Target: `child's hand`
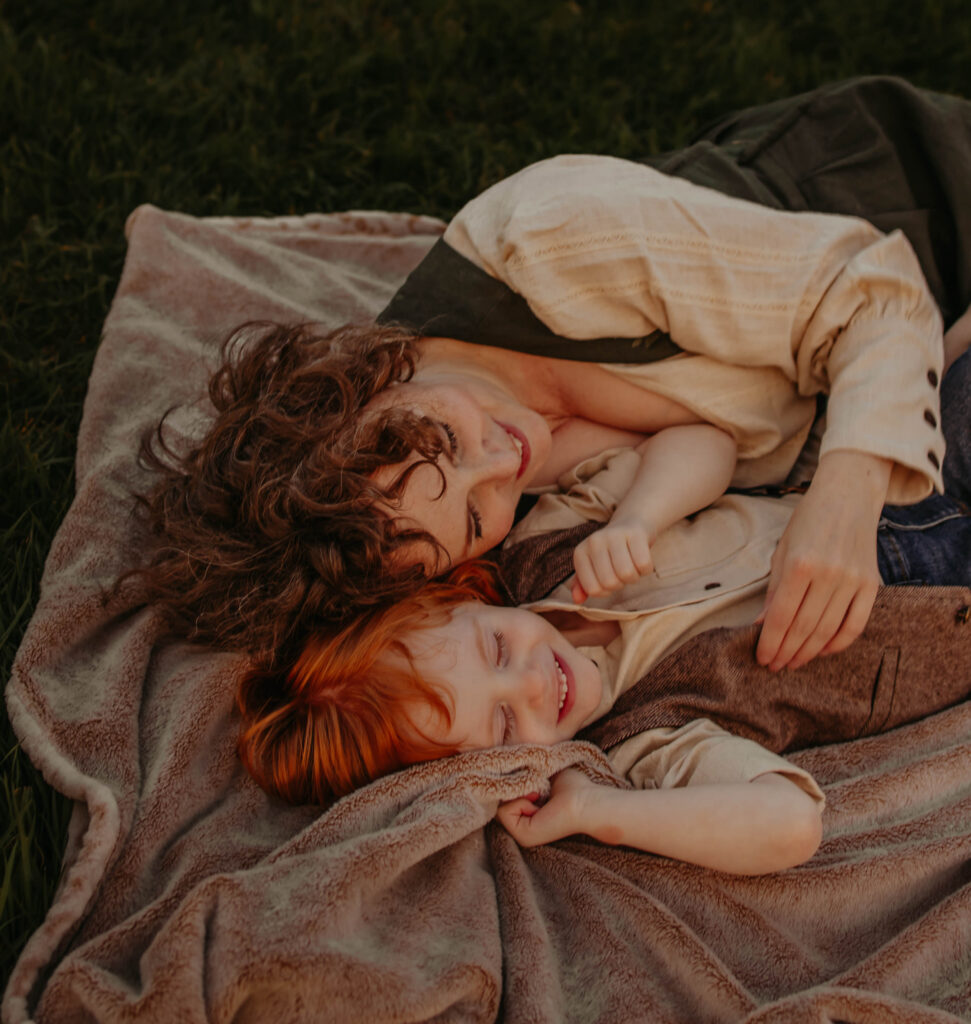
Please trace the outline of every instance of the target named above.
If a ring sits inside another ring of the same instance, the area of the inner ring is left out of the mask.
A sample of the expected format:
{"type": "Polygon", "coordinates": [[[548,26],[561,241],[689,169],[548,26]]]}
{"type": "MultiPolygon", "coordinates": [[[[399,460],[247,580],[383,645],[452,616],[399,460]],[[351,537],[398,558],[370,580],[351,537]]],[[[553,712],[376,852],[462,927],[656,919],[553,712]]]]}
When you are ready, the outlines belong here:
{"type": "Polygon", "coordinates": [[[575,580],[572,586],[572,597],[577,604],[583,603],[588,596],[596,597],[619,589],[653,570],[653,561],[650,548],[652,536],[649,527],[642,522],[615,518],[575,546],[574,554],[575,580]]]}
{"type": "Polygon", "coordinates": [[[504,803],[498,808],[497,817],[500,822],[521,846],[531,847],[551,842],[564,837],[582,832],[584,820],[583,804],[586,797],[597,787],[585,774],[575,769],[566,769],[553,777],[550,796],[541,806],[534,794],[504,803]]]}

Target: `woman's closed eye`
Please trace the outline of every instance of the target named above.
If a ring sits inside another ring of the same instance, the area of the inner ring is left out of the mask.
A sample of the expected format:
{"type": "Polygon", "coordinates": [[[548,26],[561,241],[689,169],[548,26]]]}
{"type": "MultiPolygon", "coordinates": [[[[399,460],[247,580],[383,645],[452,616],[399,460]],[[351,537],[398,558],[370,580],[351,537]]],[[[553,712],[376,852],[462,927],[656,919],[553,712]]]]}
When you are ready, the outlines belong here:
{"type": "Polygon", "coordinates": [[[469,507],[470,525],[469,529],[472,539],[477,540],[482,539],[482,521],[481,516],[475,506],[470,503],[469,507]]]}
{"type": "Polygon", "coordinates": [[[450,424],[444,421],[439,421],[439,425],[445,434],[448,444],[448,451],[450,458],[454,459],[457,452],[457,438],[453,429],[450,424]]]}
{"type": "MultiPolygon", "coordinates": [[[[468,508],[467,543],[471,545],[473,541],[480,540],[482,536],[482,521],[480,513],[470,500],[468,508]]],[[[438,421],[439,425],[446,436],[448,457],[454,464],[458,453],[458,441],[454,430],[447,421],[438,421]]]]}

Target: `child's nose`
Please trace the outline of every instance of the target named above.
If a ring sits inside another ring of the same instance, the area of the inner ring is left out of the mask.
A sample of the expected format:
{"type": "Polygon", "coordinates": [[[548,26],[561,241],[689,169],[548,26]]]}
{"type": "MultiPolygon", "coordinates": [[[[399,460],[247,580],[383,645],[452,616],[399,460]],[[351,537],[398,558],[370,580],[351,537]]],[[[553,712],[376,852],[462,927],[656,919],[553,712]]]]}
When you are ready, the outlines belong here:
{"type": "Polygon", "coordinates": [[[521,686],[523,695],[531,706],[537,706],[541,704],[549,689],[549,680],[539,665],[532,664],[525,667],[522,673],[521,686]]]}

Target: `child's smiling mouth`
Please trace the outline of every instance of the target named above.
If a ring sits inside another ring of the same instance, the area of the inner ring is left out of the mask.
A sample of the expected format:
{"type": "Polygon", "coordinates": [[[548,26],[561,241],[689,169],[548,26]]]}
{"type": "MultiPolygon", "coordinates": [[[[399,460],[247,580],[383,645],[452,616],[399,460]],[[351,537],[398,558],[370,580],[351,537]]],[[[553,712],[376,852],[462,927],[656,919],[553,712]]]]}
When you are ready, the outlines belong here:
{"type": "Polygon", "coordinates": [[[575,700],[575,686],[572,674],[568,665],[554,652],[554,659],[556,670],[556,675],[559,687],[559,697],[557,723],[561,722],[571,709],[575,700]]]}

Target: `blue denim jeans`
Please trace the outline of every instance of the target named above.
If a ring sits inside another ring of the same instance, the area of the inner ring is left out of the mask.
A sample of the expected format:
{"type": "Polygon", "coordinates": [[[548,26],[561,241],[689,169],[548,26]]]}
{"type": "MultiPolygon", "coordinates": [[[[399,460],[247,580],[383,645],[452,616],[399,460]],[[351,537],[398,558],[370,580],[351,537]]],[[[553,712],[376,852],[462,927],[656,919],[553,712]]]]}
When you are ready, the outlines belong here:
{"type": "Polygon", "coordinates": [[[943,495],[933,495],[921,502],[910,506],[885,506],[878,530],[878,567],[884,584],[929,585],[971,585],[971,350],[953,364],[941,385],[941,421],[947,447],[943,467],[945,490],[943,495]]]}

